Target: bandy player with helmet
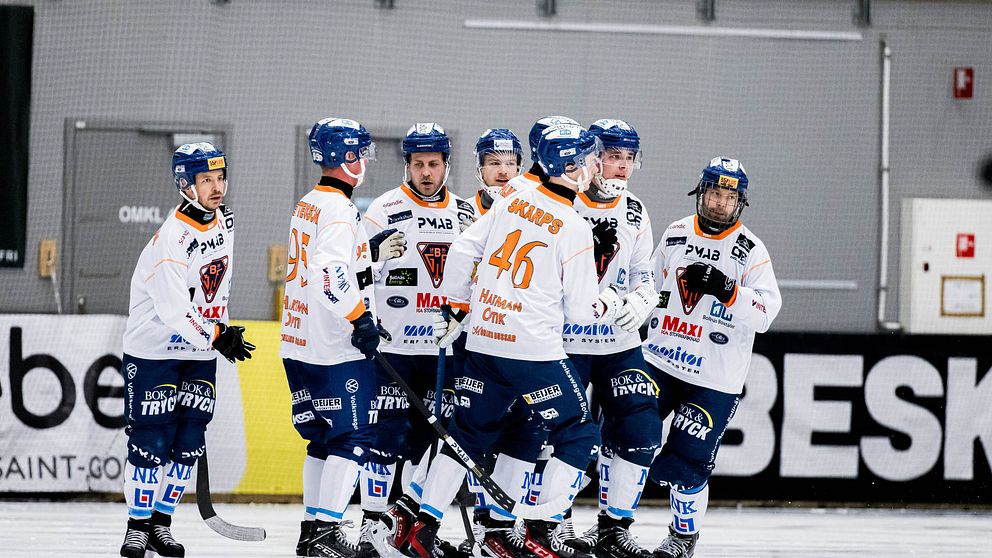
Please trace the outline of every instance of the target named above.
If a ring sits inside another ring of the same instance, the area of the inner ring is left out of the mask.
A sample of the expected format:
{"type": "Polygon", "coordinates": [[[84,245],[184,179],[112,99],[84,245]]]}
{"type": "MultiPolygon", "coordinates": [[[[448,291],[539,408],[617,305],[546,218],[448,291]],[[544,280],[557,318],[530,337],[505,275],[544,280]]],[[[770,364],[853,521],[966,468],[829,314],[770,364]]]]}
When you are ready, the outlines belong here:
{"type": "Polygon", "coordinates": [[[131,282],[129,315],[123,341],[122,371],[125,378],[125,408],[128,455],[124,473],[124,493],[129,515],[127,531],[120,553],[124,557],[143,557],[147,548],[161,556],[184,557],[185,548],[174,539],[170,530],[172,516],[183,495],[196,460],[204,452],[206,427],[212,418],[216,399],[216,358],[218,353],[231,361],[248,359],[255,347],[243,338],[244,327],[227,325],[229,295],[233,264],[233,213],[222,203],[227,191],[227,159],[224,153],[207,142],[181,145],[173,154],[172,167],[175,183],[184,201],[170,214],[140,254],[131,282]]]}
{"type": "Polygon", "coordinates": [[[674,411],[670,433],[650,469],[649,478],[670,488],[670,501],[673,517],[669,535],[654,552],[655,558],[684,558],[692,556],[707,507],[709,490],[708,480],[713,469],[722,436],[736,411],[750,363],[755,333],[766,332],[781,308],[782,300],[769,255],[762,241],[738,220],[747,202],[748,178],[742,165],[735,159],[716,157],[704,168],[694,191],[697,213],[668,225],[653,255],[655,275],[661,285],[658,306],[651,315],[643,353],[660,388],[659,411],[661,418],[674,411]]]}
{"type": "Polygon", "coordinates": [[[353,190],[362,184],[368,161],[374,160],[375,146],[369,133],[358,121],[342,118],[326,118],[312,125],[308,140],[313,162],[321,167],[320,181],[296,205],[291,216],[280,351],[292,397],[292,422],[299,433],[308,443],[303,468],[304,518],[296,555],[309,556],[353,557],[357,549],[341,531],[341,522],[372,444],[376,383],[372,360],[380,340],[375,317],[375,301],[372,295],[372,254],[359,211],[351,201],[353,190]]]}
{"type": "MultiPolygon", "coordinates": [[[[561,328],[566,319],[611,321],[623,302],[612,288],[600,294],[592,257],[592,232],[571,206],[577,191],[584,191],[598,168],[599,140],[577,125],[560,125],[544,131],[537,153],[548,178],[535,189],[516,193],[500,201],[451,245],[442,289],[453,309],[450,318],[436,317],[434,331],[440,346],[448,346],[459,334],[469,314],[464,380],[457,391],[459,400],[448,432],[474,461],[490,449],[505,425],[506,411],[516,400],[539,413],[561,440],[546,470],[546,489],[539,504],[577,493],[582,475],[600,441],[582,386],[562,348],[561,328]]],[[[386,542],[411,557],[430,558],[443,512],[460,486],[466,469],[450,448],[444,447],[431,464],[424,486],[416,522],[405,530],[408,519],[402,510],[391,509],[384,519],[391,533],[386,542]]],[[[546,557],[559,555],[550,549],[549,535],[556,524],[555,520],[527,520],[526,545],[530,551],[546,557]]]]}
{"type": "MultiPolygon", "coordinates": [[[[373,200],[364,217],[365,230],[371,238],[385,237],[379,251],[382,255],[373,266],[376,307],[384,328],[391,333],[392,341],[382,349],[383,356],[413,389],[429,408],[433,407],[439,354],[433,335],[433,315],[439,313],[443,299],[440,290],[448,249],[460,232],[459,222],[474,220],[474,211],[469,203],[453,194],[447,182],[450,168],[451,140],[437,123],[417,123],[409,129],[401,144],[405,165],[403,183],[373,200]],[[397,236],[405,243],[393,250],[390,244],[397,236]]],[[[369,459],[364,468],[360,485],[363,516],[361,546],[364,555],[374,551],[368,537],[369,529],[388,508],[388,498],[399,460],[403,459],[403,486],[407,486],[417,464],[436,436],[424,418],[410,405],[406,394],[377,363],[378,389],[376,408],[377,425],[369,459]]],[[[444,395],[442,406],[445,415],[450,415],[452,404],[450,391],[444,395]]],[[[451,389],[452,380],[444,383],[451,389]]]]}
{"type": "Polygon", "coordinates": [[[595,177],[589,190],[576,196],[575,209],[591,226],[596,244],[594,252],[600,288],[615,287],[626,301],[614,325],[574,322],[566,323],[563,330],[565,349],[584,382],[592,382],[594,396],[602,412],[602,443],[599,457],[600,511],[595,527],[570,545],[580,550],[611,558],[635,558],[649,554],[634,542],[629,531],[647,476],[647,470],[661,441],[661,423],[657,407],[657,388],[641,353],[641,340],[637,332],[657,302],[651,255],[654,246],[650,218],[642,203],[627,187],[631,175],[641,162],[640,139],[633,127],[621,120],[601,119],[591,125],[588,130],[600,139],[603,146],[601,173],[595,177]]]}
{"type": "MultiPolygon", "coordinates": [[[[477,178],[480,184],[480,188],[473,197],[466,200],[474,209],[476,219],[487,212],[495,201],[502,198],[507,185],[520,174],[522,158],[522,147],[520,141],[511,130],[504,128],[487,129],[478,139],[475,148],[475,155],[477,163],[477,178]]],[[[462,230],[472,223],[465,222],[462,230]]]]}

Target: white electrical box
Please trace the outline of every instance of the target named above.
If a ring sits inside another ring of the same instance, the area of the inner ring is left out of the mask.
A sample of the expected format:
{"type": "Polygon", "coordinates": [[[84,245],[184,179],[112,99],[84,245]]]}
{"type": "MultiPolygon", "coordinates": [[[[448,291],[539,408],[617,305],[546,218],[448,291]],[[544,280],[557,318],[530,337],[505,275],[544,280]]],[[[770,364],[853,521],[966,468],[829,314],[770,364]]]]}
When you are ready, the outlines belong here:
{"type": "Polygon", "coordinates": [[[900,323],[907,332],[972,335],[992,335],[992,312],[989,307],[992,290],[992,200],[907,198],[903,200],[901,226],[900,323]]]}

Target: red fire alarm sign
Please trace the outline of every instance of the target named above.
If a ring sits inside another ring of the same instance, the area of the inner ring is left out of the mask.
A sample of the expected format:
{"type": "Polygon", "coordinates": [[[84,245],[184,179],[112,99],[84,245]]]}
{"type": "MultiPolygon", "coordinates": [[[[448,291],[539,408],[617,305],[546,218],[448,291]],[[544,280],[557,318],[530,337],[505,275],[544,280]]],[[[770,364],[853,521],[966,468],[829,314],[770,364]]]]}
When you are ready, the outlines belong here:
{"type": "Polygon", "coordinates": [[[975,235],[972,233],[958,233],[956,239],[956,256],[959,258],[975,258],[975,235]]]}
{"type": "Polygon", "coordinates": [[[953,95],[955,99],[971,99],[973,96],[974,70],[972,67],[955,67],[953,75],[953,95]]]}

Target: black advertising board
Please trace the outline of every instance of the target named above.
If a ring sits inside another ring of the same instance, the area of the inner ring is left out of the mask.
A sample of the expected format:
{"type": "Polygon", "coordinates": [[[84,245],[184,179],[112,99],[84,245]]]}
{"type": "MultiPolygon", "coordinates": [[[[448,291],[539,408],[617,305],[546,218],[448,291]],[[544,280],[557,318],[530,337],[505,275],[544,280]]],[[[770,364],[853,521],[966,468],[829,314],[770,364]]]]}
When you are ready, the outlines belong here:
{"type": "MultiPolygon", "coordinates": [[[[740,406],[723,441],[711,487],[711,499],[894,505],[992,504],[992,373],[992,339],[988,336],[915,336],[896,334],[849,335],[794,333],[770,333],[756,336],[754,356],[740,406]]],[[[667,492],[655,485],[647,487],[643,498],[665,497],[667,492]]],[[[596,498],[594,483],[582,496],[596,498]]]]}
{"type": "Polygon", "coordinates": [[[33,7],[13,6],[0,6],[0,170],[0,226],[0,267],[23,267],[26,247],[26,241],[29,146],[31,72],[33,25],[33,7]]]}

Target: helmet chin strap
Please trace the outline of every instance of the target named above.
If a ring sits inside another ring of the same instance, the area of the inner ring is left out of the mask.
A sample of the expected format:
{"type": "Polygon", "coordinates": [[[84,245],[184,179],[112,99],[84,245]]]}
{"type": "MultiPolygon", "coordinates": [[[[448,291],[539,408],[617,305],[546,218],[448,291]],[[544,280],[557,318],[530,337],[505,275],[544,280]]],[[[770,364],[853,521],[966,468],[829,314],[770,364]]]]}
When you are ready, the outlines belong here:
{"type": "Polygon", "coordinates": [[[574,180],[564,173],[562,173],[561,178],[576,187],[577,193],[582,193],[588,190],[592,177],[592,171],[587,167],[581,167],[581,179],[578,180],[574,180]]]}
{"type": "Polygon", "coordinates": [[[347,164],[343,164],[342,167],[343,171],[350,177],[356,180],[354,187],[358,188],[357,187],[363,183],[366,172],[366,160],[363,158],[359,159],[361,170],[359,173],[355,174],[350,171],[347,164]]]}
{"type": "Polygon", "coordinates": [[[197,193],[195,189],[191,186],[187,186],[187,188],[180,190],[181,196],[188,202],[196,208],[204,212],[208,212],[199,202],[197,193]],[[190,190],[194,196],[190,197],[186,194],[186,190],[190,190]]]}

